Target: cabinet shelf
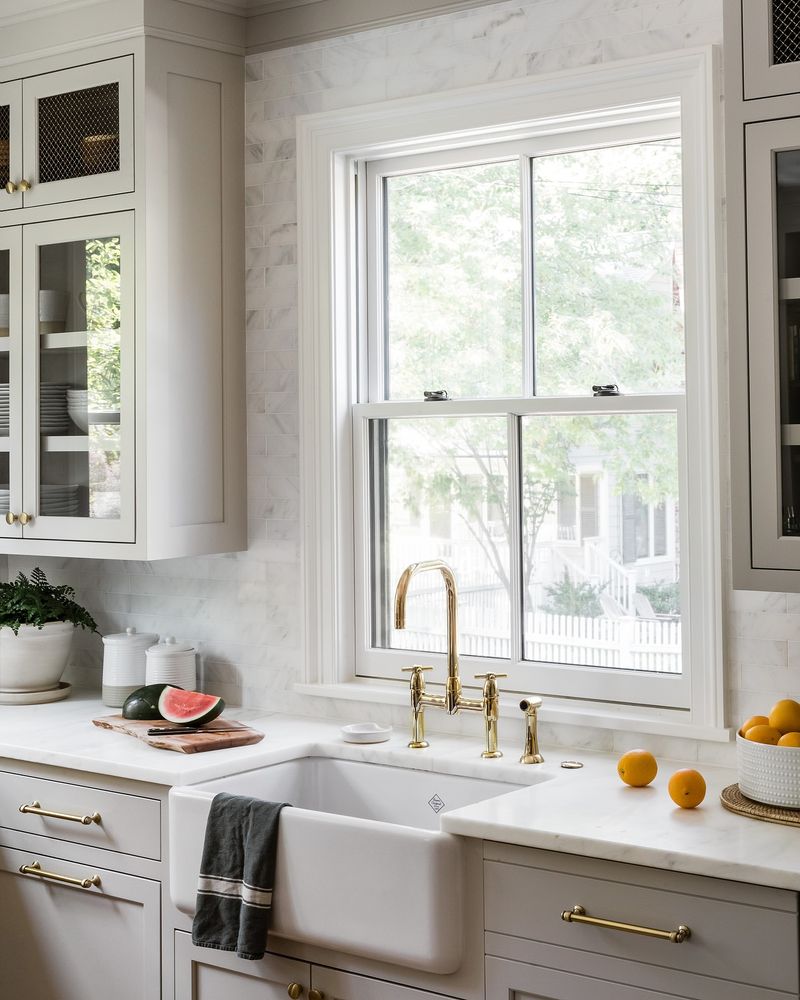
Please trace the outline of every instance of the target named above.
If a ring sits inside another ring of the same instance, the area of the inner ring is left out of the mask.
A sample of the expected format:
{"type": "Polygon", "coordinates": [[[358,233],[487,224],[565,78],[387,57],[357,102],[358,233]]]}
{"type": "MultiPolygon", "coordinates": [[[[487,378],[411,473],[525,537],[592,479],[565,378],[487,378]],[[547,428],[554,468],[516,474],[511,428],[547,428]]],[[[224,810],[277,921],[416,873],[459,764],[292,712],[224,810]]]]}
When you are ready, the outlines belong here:
{"type": "Polygon", "coordinates": [[[779,283],[779,296],[781,301],[787,301],[800,300],[800,277],[794,277],[781,279],[779,283]]]}
{"type": "MultiPolygon", "coordinates": [[[[86,453],[90,451],[90,439],[88,435],[76,435],[52,436],[44,435],[41,439],[43,451],[49,453],[86,453]]],[[[117,437],[94,442],[94,447],[103,451],[120,451],[120,439],[117,437]]]]}
{"type": "Polygon", "coordinates": [[[88,335],[86,331],[70,331],[72,332],[50,333],[40,334],[40,343],[41,349],[50,351],[76,349],[86,349],[88,341],[88,335]]]}

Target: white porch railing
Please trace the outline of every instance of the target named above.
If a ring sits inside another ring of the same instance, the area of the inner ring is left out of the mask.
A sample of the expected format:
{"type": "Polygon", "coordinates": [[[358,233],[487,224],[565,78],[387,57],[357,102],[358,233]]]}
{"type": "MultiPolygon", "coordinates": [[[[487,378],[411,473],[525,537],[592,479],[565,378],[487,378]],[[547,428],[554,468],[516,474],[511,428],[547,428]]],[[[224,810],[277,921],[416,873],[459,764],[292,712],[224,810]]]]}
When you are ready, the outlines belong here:
{"type": "MultiPolygon", "coordinates": [[[[681,622],[637,618],[611,619],[602,617],[590,618],[539,613],[525,615],[525,659],[550,662],[673,673],[681,673],[681,622]]],[[[459,650],[462,655],[503,658],[510,658],[510,641],[507,635],[489,634],[488,630],[477,632],[461,628],[459,636],[459,650]]],[[[404,630],[394,633],[394,647],[441,652],[446,651],[446,637],[443,633],[404,630]]]]}

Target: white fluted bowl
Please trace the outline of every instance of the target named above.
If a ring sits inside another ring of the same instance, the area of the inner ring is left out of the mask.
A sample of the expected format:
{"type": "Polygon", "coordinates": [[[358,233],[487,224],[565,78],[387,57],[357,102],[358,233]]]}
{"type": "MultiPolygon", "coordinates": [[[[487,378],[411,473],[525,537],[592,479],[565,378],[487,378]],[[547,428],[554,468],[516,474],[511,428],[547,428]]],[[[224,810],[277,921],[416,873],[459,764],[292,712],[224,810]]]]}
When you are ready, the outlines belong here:
{"type": "Polygon", "coordinates": [[[800,748],[775,746],[753,742],[737,734],[738,785],[743,795],[757,802],[787,808],[800,809],[800,748]]]}
{"type": "Polygon", "coordinates": [[[21,626],[16,636],[10,627],[0,627],[0,694],[50,691],[57,688],[68,663],[75,626],[68,622],[50,622],[39,628],[27,625],[21,626]]]}

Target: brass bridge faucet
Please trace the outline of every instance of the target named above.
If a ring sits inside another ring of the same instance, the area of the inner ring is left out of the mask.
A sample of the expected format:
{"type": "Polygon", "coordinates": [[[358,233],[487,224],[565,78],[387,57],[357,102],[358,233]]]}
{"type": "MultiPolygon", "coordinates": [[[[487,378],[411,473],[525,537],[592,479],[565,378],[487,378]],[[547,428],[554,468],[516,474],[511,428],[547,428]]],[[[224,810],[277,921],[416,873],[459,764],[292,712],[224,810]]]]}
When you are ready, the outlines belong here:
{"type": "Polygon", "coordinates": [[[481,699],[465,698],[462,693],[457,646],[457,612],[458,596],[454,575],[450,567],[441,560],[430,560],[411,564],[403,572],[398,582],[395,598],[395,629],[406,628],[406,597],[411,580],[417,573],[439,570],[445,583],[447,606],[447,679],[444,695],[426,694],[424,673],[434,667],[417,665],[402,669],[411,673],[410,686],[412,717],[412,735],[408,746],[413,749],[423,749],[429,746],[424,733],[424,706],[442,708],[452,716],[463,710],[483,712],[487,747],[480,756],[491,759],[502,757],[502,753],[498,748],[497,730],[499,715],[499,692],[496,679],[506,677],[505,673],[490,673],[475,675],[476,679],[484,679],[483,694],[481,699]]]}

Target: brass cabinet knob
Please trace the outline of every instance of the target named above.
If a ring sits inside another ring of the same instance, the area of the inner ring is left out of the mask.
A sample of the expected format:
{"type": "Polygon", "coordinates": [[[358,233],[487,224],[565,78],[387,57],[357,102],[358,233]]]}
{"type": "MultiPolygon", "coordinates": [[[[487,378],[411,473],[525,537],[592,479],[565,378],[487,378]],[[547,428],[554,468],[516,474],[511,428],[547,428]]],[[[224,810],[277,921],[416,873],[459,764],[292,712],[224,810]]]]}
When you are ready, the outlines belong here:
{"type": "Polygon", "coordinates": [[[31,189],[31,184],[26,180],[24,179],[19,182],[18,190],[22,192],[26,192],[31,189]]]}
{"type": "Polygon", "coordinates": [[[25,525],[31,522],[33,519],[32,515],[27,514],[26,512],[22,512],[19,516],[19,520],[20,524],[25,525]]]}
{"type": "Polygon", "coordinates": [[[302,996],[303,990],[302,986],[297,983],[290,983],[287,989],[288,996],[294,1000],[302,996]]]}
{"type": "Polygon", "coordinates": [[[17,192],[17,187],[13,181],[9,180],[5,185],[5,189],[8,194],[12,195],[17,192]]]}
{"type": "Polygon", "coordinates": [[[308,994],[308,1000],[325,1000],[325,995],[320,991],[316,989],[311,989],[308,994]]]}
{"type": "Polygon", "coordinates": [[[18,515],[12,512],[8,512],[5,516],[5,520],[8,525],[13,525],[18,519],[18,515]]]}

